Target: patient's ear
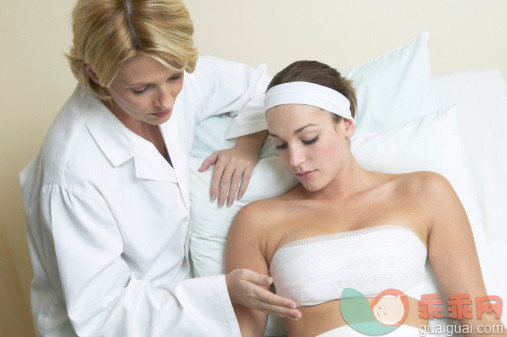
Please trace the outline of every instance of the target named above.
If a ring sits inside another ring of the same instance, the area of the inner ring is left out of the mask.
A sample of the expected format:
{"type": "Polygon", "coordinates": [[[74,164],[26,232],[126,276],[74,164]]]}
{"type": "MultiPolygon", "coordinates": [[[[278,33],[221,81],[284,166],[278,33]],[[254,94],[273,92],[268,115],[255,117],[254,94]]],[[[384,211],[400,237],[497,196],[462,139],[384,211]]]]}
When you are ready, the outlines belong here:
{"type": "Polygon", "coordinates": [[[82,62],[82,64],[86,72],[90,78],[95,84],[100,85],[100,82],[98,77],[90,65],[84,62],[82,62]]]}
{"type": "Polygon", "coordinates": [[[345,137],[350,139],[354,134],[355,130],[355,123],[350,119],[342,118],[342,122],[344,126],[344,133],[345,137]]]}

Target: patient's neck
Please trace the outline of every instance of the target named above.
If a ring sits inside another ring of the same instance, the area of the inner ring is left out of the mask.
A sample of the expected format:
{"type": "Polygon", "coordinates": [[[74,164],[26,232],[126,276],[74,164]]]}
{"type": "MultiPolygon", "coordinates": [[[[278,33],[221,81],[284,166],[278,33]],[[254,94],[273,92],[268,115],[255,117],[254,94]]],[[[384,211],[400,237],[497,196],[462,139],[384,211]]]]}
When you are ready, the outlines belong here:
{"type": "Polygon", "coordinates": [[[347,199],[351,196],[374,187],[379,184],[379,178],[377,173],[365,170],[361,167],[359,165],[351,155],[350,159],[344,167],[337,174],[328,185],[317,191],[309,191],[305,189],[302,193],[309,199],[317,199],[340,200],[347,199]]]}

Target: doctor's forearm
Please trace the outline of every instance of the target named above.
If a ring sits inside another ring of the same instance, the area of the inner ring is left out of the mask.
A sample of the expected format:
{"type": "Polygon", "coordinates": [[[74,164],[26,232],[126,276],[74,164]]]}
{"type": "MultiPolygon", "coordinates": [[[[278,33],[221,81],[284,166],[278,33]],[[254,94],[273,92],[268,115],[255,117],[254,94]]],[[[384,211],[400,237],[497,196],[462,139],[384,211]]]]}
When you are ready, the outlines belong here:
{"type": "Polygon", "coordinates": [[[264,131],[262,131],[247,135],[239,137],[236,144],[236,147],[244,146],[248,148],[249,149],[255,149],[257,153],[259,153],[267,137],[268,133],[265,129],[264,131]]]}

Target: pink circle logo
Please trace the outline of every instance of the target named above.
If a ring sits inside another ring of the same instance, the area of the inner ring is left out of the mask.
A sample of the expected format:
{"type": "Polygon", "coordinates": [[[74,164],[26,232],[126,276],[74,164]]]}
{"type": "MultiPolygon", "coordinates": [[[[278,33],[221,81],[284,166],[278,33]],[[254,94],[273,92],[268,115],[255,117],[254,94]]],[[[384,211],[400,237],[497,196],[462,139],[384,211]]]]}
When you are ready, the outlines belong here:
{"type": "Polygon", "coordinates": [[[388,289],[381,292],[370,305],[371,310],[376,320],[384,326],[400,326],[404,321],[408,313],[408,300],[406,296],[402,291],[395,289],[388,289]]]}

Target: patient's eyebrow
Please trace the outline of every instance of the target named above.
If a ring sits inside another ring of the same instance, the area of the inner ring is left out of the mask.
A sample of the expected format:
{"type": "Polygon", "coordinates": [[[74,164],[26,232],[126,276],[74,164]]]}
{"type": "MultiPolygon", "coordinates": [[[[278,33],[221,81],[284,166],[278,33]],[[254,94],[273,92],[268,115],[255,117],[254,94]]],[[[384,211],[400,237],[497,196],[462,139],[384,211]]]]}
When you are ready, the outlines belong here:
{"type": "MultiPolygon", "coordinates": [[[[299,128],[292,133],[295,135],[296,135],[302,131],[307,127],[312,126],[318,126],[318,125],[310,123],[303,126],[304,127],[299,128]]],[[[271,137],[280,138],[280,137],[275,134],[268,132],[268,133],[271,137]]]]}

